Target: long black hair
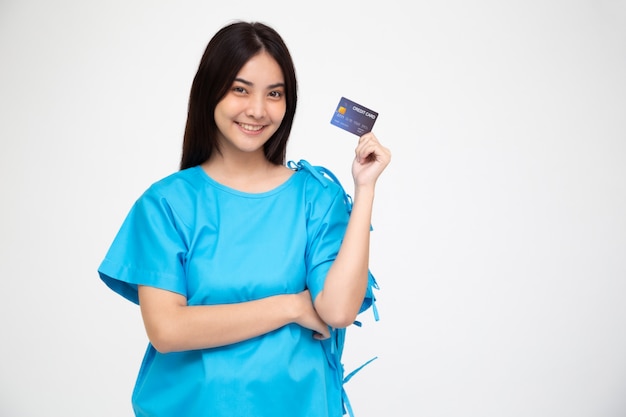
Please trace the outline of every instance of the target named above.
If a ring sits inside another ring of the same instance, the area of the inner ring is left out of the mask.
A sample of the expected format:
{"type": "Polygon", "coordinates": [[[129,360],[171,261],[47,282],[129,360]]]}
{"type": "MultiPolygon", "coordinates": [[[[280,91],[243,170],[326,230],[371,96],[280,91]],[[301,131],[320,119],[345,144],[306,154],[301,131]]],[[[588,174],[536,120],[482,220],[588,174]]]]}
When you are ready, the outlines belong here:
{"type": "Polygon", "coordinates": [[[201,164],[207,160],[217,150],[217,127],[214,117],[215,108],[228,91],[240,70],[250,58],[264,51],[273,57],[281,68],[285,84],[286,111],[280,127],[264,145],[265,157],[274,164],[285,164],[286,148],[295,115],[297,100],[297,83],[294,66],[289,50],[280,35],[272,28],[263,23],[238,21],[225,26],[218,31],[209,42],[202,57],[191,87],[180,167],[181,170],[201,164]]]}

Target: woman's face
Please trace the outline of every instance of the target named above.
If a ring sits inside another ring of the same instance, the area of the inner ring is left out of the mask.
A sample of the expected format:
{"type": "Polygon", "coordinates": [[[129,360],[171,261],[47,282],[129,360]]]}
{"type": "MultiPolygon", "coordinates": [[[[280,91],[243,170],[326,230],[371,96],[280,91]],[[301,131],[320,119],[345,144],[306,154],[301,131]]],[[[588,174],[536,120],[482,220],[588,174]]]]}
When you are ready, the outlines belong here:
{"type": "Polygon", "coordinates": [[[261,52],[253,57],[241,68],[228,92],[216,106],[214,114],[215,120],[218,130],[218,141],[220,152],[224,155],[229,152],[244,153],[263,152],[263,146],[278,129],[286,112],[286,103],[284,79],[281,69],[276,61],[267,52],[261,52]]]}

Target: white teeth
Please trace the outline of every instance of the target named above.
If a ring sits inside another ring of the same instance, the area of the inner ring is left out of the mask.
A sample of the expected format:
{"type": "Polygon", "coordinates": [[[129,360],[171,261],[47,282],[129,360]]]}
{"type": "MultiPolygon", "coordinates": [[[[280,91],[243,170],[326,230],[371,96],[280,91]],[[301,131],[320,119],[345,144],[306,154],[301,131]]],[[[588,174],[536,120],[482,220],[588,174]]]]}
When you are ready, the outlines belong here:
{"type": "Polygon", "coordinates": [[[262,129],[262,126],[249,125],[247,124],[240,123],[239,125],[244,129],[246,130],[255,131],[262,129]]]}

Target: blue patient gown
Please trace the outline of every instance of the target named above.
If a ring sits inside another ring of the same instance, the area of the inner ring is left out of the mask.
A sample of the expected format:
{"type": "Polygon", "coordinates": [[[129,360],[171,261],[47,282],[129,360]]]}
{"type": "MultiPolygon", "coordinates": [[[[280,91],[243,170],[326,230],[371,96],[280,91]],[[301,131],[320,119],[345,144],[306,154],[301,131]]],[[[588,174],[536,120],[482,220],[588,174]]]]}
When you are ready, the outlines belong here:
{"type": "MultiPolygon", "coordinates": [[[[198,166],[179,171],[155,183],[135,202],[98,270],[101,279],[113,290],[134,303],[138,303],[137,285],[145,285],[160,288],[184,295],[189,305],[210,305],[242,302],[280,294],[294,294],[309,288],[313,300],[322,289],[327,272],[339,249],[347,225],[351,202],[340,184],[327,178],[305,161],[292,165],[295,172],[286,182],[271,191],[260,193],[244,193],[217,183],[198,166]]],[[[267,334],[227,346],[162,354],[149,344],[140,369],[132,396],[132,403],[136,416],[191,417],[341,417],[345,412],[346,402],[341,354],[345,329],[334,330],[332,339],[320,341],[313,338],[312,331],[295,324],[289,324],[267,334]]],[[[370,286],[361,311],[369,307],[374,298],[371,292],[372,278],[370,273],[370,286]]]]}

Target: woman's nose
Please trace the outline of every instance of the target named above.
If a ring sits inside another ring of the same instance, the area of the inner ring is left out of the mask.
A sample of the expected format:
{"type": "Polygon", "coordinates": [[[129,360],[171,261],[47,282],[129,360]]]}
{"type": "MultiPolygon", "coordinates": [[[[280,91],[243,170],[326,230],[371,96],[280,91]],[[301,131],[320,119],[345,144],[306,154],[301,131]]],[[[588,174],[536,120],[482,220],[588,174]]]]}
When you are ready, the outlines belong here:
{"type": "Polygon", "coordinates": [[[246,115],[253,118],[258,119],[264,117],[265,113],[265,103],[264,98],[260,97],[251,97],[249,101],[248,100],[248,105],[246,111],[246,115]]]}

